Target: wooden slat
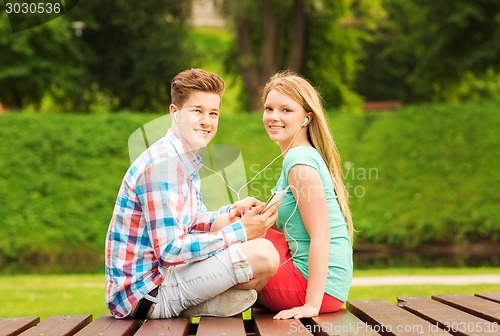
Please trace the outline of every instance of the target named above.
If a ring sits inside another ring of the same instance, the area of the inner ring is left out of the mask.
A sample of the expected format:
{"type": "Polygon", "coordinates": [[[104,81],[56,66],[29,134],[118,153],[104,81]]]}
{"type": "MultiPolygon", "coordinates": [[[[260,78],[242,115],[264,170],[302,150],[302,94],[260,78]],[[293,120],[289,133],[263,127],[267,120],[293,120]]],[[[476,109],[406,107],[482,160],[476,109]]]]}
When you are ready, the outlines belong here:
{"type": "Polygon", "coordinates": [[[324,314],[312,318],[313,324],[310,330],[314,332],[314,334],[334,336],[367,335],[381,335],[376,332],[367,324],[345,309],[342,309],[334,313],[324,314]]]}
{"type": "Polygon", "coordinates": [[[438,335],[449,335],[449,334],[417,316],[385,300],[378,299],[372,300],[356,300],[347,302],[347,309],[363,321],[368,323],[376,331],[383,335],[405,336],[438,335]]]}
{"type": "Polygon", "coordinates": [[[31,316],[29,317],[7,318],[0,318],[0,336],[14,336],[18,335],[22,332],[36,325],[40,322],[40,318],[36,316],[31,316]]]}
{"type": "Polygon", "coordinates": [[[87,325],[92,321],[92,315],[88,314],[84,315],[60,316],[51,316],[44,320],[36,326],[22,333],[21,336],[71,336],[73,335],[87,325]]]}
{"type": "Polygon", "coordinates": [[[255,325],[255,331],[257,336],[284,335],[314,335],[307,328],[299,319],[277,320],[273,320],[273,317],[275,314],[256,312],[253,317],[255,325]]]}
{"type": "Polygon", "coordinates": [[[124,319],[117,319],[113,318],[110,314],[104,314],[99,317],[91,323],[77,333],[76,336],[93,336],[97,335],[102,336],[129,336],[134,334],[137,330],[141,322],[140,320],[124,319]]]}
{"type": "Polygon", "coordinates": [[[484,293],[479,293],[475,294],[475,296],[490,300],[491,301],[497,302],[500,303],[500,292],[482,292],[484,293]]]}
{"type": "Polygon", "coordinates": [[[241,316],[229,317],[225,318],[207,317],[202,317],[199,323],[198,329],[196,333],[197,336],[224,336],[222,335],[231,336],[245,336],[246,333],[242,317],[241,316]]]}
{"type": "Polygon", "coordinates": [[[436,295],[432,296],[433,299],[467,312],[471,314],[492,322],[500,323],[500,304],[495,302],[490,301],[485,299],[470,295],[462,294],[454,294],[450,295],[436,295]]]}
{"type": "Polygon", "coordinates": [[[154,335],[163,336],[184,336],[188,335],[189,327],[189,318],[173,318],[171,319],[149,320],[144,323],[134,335],[135,336],[156,336],[154,335]]]}
{"type": "Polygon", "coordinates": [[[416,296],[411,297],[398,297],[399,306],[425,319],[434,325],[439,327],[455,335],[469,336],[492,335],[498,335],[498,328],[491,322],[485,320],[461,310],[455,308],[426,297],[416,296]]]}

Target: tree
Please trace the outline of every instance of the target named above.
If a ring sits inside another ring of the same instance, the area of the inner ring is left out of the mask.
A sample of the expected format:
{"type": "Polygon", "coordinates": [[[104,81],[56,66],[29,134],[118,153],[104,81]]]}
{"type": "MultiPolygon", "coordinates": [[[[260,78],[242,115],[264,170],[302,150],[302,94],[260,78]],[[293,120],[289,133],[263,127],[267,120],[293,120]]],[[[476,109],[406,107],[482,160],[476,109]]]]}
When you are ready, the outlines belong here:
{"type": "Polygon", "coordinates": [[[500,5],[499,1],[481,0],[477,1],[457,0],[432,1],[428,0],[385,0],[383,4],[388,13],[388,19],[382,22],[374,40],[367,43],[363,47],[367,56],[363,63],[363,69],[358,78],[356,86],[361,94],[372,99],[399,99],[411,102],[447,99],[450,93],[464,86],[465,82],[475,78],[496,78],[490,74],[500,71],[500,5]]]}
{"type": "Polygon", "coordinates": [[[246,0],[236,2],[226,0],[226,10],[232,21],[235,31],[235,37],[233,47],[226,63],[229,71],[233,73],[240,73],[243,79],[245,88],[244,98],[251,111],[261,110],[260,96],[264,85],[271,75],[280,70],[287,69],[302,73],[314,83],[319,84],[325,93],[326,100],[334,106],[341,106],[353,100],[356,96],[351,88],[357,64],[360,40],[369,36],[368,31],[372,30],[377,19],[384,15],[378,1],[358,1],[346,0],[338,1],[318,0],[314,1],[294,0],[262,0],[258,1],[246,0]]]}
{"type": "MultiPolygon", "coordinates": [[[[70,12],[51,21],[13,34],[3,6],[0,5],[0,89],[0,101],[6,105],[12,105],[20,109],[29,103],[39,107],[44,97],[48,96],[67,110],[88,110],[94,100],[111,97],[119,102],[116,107],[142,111],[164,109],[169,100],[169,84],[172,77],[190,64],[190,54],[185,43],[187,30],[184,24],[190,9],[190,1],[167,0],[163,1],[146,0],[138,2],[131,2],[123,0],[84,1],[75,6],[76,0],[68,1],[74,7],[70,12]],[[85,22],[86,28],[79,38],[75,37],[71,24],[76,21],[85,22]]],[[[16,23],[17,30],[33,26],[32,17],[18,15],[16,23]]]]}
{"type": "Polygon", "coordinates": [[[167,0],[163,1],[149,0],[134,2],[123,0],[89,0],[81,3],[76,19],[84,21],[86,16],[90,23],[82,38],[90,46],[98,57],[91,64],[91,70],[94,82],[98,84],[99,89],[119,98],[119,107],[137,110],[153,110],[164,109],[169,100],[169,82],[174,75],[188,66],[191,57],[186,48],[186,33],[185,20],[189,13],[190,1],[167,0]]]}
{"type": "Polygon", "coordinates": [[[0,102],[21,109],[27,104],[37,104],[45,94],[49,94],[62,88],[68,93],[75,93],[77,89],[76,82],[82,73],[75,65],[82,55],[79,51],[74,39],[70,24],[65,17],[60,17],[44,24],[15,33],[11,29],[3,5],[0,5],[0,51],[0,102]]]}
{"type": "Polygon", "coordinates": [[[263,0],[259,1],[245,0],[236,2],[229,0],[226,4],[226,10],[232,19],[236,33],[232,52],[228,58],[227,64],[230,71],[241,74],[244,82],[245,89],[248,94],[244,98],[252,111],[260,110],[262,104],[260,98],[265,82],[278,70],[285,68],[297,71],[303,63],[304,49],[304,27],[305,23],[304,0],[263,0]],[[295,25],[286,24],[288,15],[292,17],[295,25]]]}
{"type": "Polygon", "coordinates": [[[349,0],[339,1],[325,1],[311,2],[308,10],[306,56],[306,62],[303,68],[303,72],[320,87],[327,105],[335,107],[348,106],[359,106],[362,100],[354,90],[355,80],[360,70],[360,63],[364,56],[363,42],[371,40],[379,24],[385,18],[386,13],[382,6],[380,1],[353,1],[349,0]]]}
{"type": "Polygon", "coordinates": [[[424,7],[420,29],[415,32],[418,45],[418,61],[410,79],[414,86],[416,91],[433,95],[438,95],[448,87],[453,86],[462,81],[467,73],[482,74],[489,69],[500,70],[500,2],[492,0],[480,0],[476,1],[460,0],[444,0],[440,1],[422,0],[417,3],[424,7]]]}

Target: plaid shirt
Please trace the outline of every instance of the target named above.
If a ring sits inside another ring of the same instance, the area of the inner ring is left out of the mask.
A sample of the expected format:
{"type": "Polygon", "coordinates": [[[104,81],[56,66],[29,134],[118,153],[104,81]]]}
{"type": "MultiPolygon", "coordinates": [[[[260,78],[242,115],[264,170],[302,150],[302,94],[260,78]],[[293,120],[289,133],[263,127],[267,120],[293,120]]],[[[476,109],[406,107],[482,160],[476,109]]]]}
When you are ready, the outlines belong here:
{"type": "Polygon", "coordinates": [[[229,212],[230,206],[226,206],[215,212],[208,212],[202,201],[198,171],[202,164],[200,156],[188,152],[174,132],[170,129],[166,135],[149,148],[131,165],[122,182],[118,195],[106,239],[106,296],[108,308],[116,318],[123,318],[132,312],[135,305],[153,289],[162,283],[167,267],[202,260],[236,243],[247,239],[245,229],[240,221],[234,223],[217,232],[209,232],[216,215],[229,212]]]}

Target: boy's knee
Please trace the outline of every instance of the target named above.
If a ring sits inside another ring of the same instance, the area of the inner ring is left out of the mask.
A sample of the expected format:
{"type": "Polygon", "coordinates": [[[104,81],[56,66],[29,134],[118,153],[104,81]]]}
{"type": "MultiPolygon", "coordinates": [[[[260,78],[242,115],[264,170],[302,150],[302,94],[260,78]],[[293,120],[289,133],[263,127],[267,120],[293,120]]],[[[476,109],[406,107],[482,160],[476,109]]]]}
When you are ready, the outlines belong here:
{"type": "Polygon", "coordinates": [[[264,238],[254,239],[255,244],[253,252],[255,261],[255,265],[259,268],[261,272],[270,277],[275,274],[279,266],[279,254],[272,242],[264,238]]]}

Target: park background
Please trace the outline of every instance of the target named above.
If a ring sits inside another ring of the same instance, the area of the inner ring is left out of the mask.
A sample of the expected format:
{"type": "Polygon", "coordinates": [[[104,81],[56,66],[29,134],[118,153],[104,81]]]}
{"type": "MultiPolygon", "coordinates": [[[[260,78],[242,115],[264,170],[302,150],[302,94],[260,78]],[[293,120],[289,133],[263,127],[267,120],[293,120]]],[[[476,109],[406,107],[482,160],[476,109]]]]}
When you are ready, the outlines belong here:
{"type": "MultiPolygon", "coordinates": [[[[343,175],[351,196],[351,206],[357,234],[354,249],[355,275],[469,274],[500,274],[500,224],[498,217],[500,94],[500,3],[493,0],[386,0],[364,1],[343,0],[181,1],[86,1],[76,5],[64,15],[38,26],[34,16],[9,17],[0,3],[0,109],[0,298],[0,316],[42,315],[91,313],[95,316],[105,312],[103,266],[104,240],[121,179],[129,165],[128,138],[134,131],[168,112],[170,79],[178,72],[193,66],[219,73],[227,82],[219,131],[213,143],[236,145],[241,151],[248,179],[280,153],[278,146],[269,141],[261,122],[260,91],[267,78],[280,69],[293,69],[310,79],[324,97],[330,125],[343,159],[343,175]],[[394,101],[398,109],[371,111],[369,102],[394,101]]],[[[499,285],[479,285],[463,286],[422,286],[352,287],[350,299],[381,297],[393,301],[397,295],[426,295],[438,293],[492,291],[499,285]]],[[[280,159],[248,186],[249,194],[265,200],[280,173],[280,159]]]]}

